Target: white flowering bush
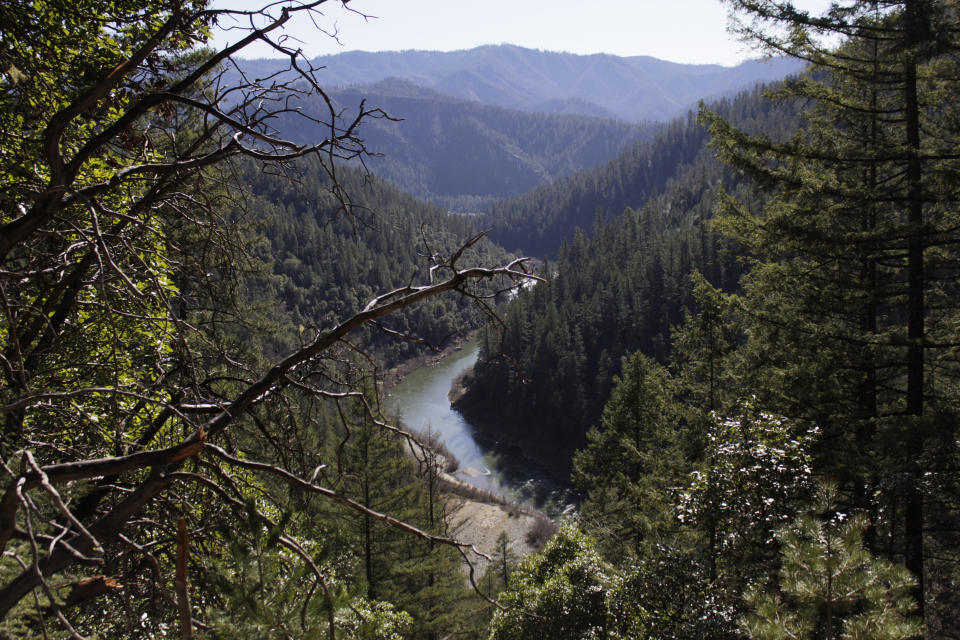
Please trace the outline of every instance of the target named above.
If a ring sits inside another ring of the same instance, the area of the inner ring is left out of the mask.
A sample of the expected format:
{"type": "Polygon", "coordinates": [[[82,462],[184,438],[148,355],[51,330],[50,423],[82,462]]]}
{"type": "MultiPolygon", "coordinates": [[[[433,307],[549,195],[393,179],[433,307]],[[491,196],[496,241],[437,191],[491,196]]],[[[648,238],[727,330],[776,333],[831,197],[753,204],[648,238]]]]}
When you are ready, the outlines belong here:
{"type": "Polygon", "coordinates": [[[708,537],[710,550],[715,557],[734,556],[740,559],[768,555],[775,542],[774,531],[793,519],[800,508],[809,501],[813,491],[810,448],[818,433],[818,428],[801,429],[791,424],[788,419],[762,411],[754,398],[740,403],[732,416],[724,418],[714,414],[703,469],[692,472],[688,485],[679,490],[676,515],[680,521],[703,532],[708,537]]]}
{"type": "Polygon", "coordinates": [[[655,638],[659,640],[743,640],[737,629],[737,613],[734,604],[723,589],[718,589],[709,576],[701,554],[679,546],[657,545],[648,556],[623,569],[610,598],[611,617],[613,624],[611,638],[655,638]]]}

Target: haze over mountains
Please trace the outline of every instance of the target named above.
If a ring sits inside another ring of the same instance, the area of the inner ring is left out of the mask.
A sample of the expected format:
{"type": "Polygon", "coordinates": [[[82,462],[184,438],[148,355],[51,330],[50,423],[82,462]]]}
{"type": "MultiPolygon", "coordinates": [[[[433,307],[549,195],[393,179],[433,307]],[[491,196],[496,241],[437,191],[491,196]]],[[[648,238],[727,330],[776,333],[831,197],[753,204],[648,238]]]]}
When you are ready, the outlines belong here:
{"type": "MultiPolygon", "coordinates": [[[[522,194],[536,187],[613,159],[632,143],[650,140],[659,124],[686,113],[701,99],[732,95],[760,83],[782,78],[801,69],[796,61],[747,62],[735,67],[678,64],[647,57],[619,57],[605,54],[579,55],[541,51],[501,44],[454,52],[405,51],[401,52],[351,52],[314,59],[318,77],[347,118],[363,99],[399,120],[368,121],[361,133],[369,150],[380,155],[369,160],[369,169],[407,192],[455,211],[476,212],[488,208],[496,199],[522,194]]],[[[247,76],[268,77],[284,64],[277,60],[247,60],[242,63],[247,76]]],[[[306,133],[279,120],[278,125],[285,135],[297,141],[306,133]]],[[[316,99],[301,108],[323,115],[328,107],[316,99]]]]}
{"type": "MultiPolygon", "coordinates": [[[[631,142],[649,139],[658,124],[637,125],[610,119],[574,115],[532,113],[450,97],[402,80],[388,79],[369,86],[331,91],[331,97],[350,112],[363,99],[397,119],[370,120],[364,126],[361,134],[369,148],[382,155],[366,161],[370,170],[412,194],[455,211],[476,212],[487,208],[497,199],[521,194],[580,170],[601,164],[616,156],[631,142]]],[[[320,113],[326,106],[317,104],[320,113]]]]}
{"type": "MultiPolygon", "coordinates": [[[[449,52],[422,51],[380,52],[356,51],[314,58],[314,65],[325,67],[320,76],[326,87],[373,84],[394,76],[454,97],[525,111],[574,114],[615,118],[629,122],[666,121],[681,114],[700,100],[727,96],[757,83],[776,80],[802,69],[796,60],[749,61],[733,67],[673,63],[646,56],[622,57],[605,54],[582,55],[534,50],[512,45],[489,45],[468,50],[449,52]]],[[[248,61],[244,68],[260,72],[283,64],[273,60],[248,61]]]]}

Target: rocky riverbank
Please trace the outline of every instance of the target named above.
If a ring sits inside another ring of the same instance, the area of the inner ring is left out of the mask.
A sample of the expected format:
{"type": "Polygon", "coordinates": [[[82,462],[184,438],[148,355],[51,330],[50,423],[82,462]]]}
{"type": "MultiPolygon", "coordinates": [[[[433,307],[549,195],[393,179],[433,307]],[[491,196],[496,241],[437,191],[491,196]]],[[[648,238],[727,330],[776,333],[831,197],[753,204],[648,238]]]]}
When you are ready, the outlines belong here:
{"type": "MultiPolygon", "coordinates": [[[[448,523],[450,535],[460,541],[471,544],[482,553],[492,556],[496,553],[496,542],[502,532],[509,540],[509,549],[519,558],[539,551],[557,529],[555,523],[545,515],[530,509],[510,504],[500,496],[477,488],[461,481],[449,474],[443,474],[444,499],[448,512],[448,523]]],[[[487,559],[474,557],[475,577],[481,576],[489,564],[487,559]]],[[[463,566],[464,571],[469,573],[469,567],[463,566]]]]}
{"type": "MultiPolygon", "coordinates": [[[[442,353],[429,354],[390,372],[388,383],[392,385],[403,378],[402,384],[392,386],[392,392],[385,402],[388,411],[400,416],[405,428],[419,433],[421,442],[432,443],[438,464],[443,471],[441,488],[447,510],[447,520],[450,536],[473,545],[483,554],[495,555],[497,537],[506,533],[511,551],[518,557],[532,553],[541,547],[556,529],[552,521],[532,508],[510,503],[505,495],[515,495],[517,487],[506,484],[502,469],[494,468],[497,458],[489,459],[473,439],[472,430],[451,407],[451,401],[462,389],[463,371],[469,369],[476,358],[476,344],[464,345],[462,354],[457,352],[460,345],[453,343],[442,353]]],[[[488,561],[475,558],[474,575],[478,580],[486,568],[488,561]]],[[[529,477],[524,471],[520,476],[522,482],[529,477]]]]}

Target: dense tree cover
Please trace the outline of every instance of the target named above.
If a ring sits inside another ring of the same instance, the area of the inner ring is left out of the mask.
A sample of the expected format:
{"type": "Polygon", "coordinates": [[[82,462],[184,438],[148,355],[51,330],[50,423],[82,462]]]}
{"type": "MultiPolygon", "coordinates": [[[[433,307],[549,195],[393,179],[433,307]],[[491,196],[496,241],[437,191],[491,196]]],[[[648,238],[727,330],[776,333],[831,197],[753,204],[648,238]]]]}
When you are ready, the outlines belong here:
{"type": "MultiPolygon", "coordinates": [[[[818,430],[791,423],[783,417],[764,412],[753,399],[731,406],[722,420],[717,413],[710,416],[703,455],[687,460],[686,469],[694,467],[682,489],[675,496],[674,512],[677,519],[702,533],[708,555],[711,577],[724,576],[725,581],[741,586],[750,581],[752,571],[762,571],[775,557],[774,532],[806,505],[813,493],[813,471],[811,450],[817,439],[818,430]]],[[[686,437],[692,429],[681,427],[681,434],[686,437]]]]}
{"type": "MultiPolygon", "coordinates": [[[[584,445],[587,428],[597,424],[624,357],[639,349],[664,364],[669,356],[672,329],[683,321],[685,310],[695,305],[691,283],[695,269],[722,289],[735,289],[742,269],[731,245],[724,245],[708,226],[715,200],[721,188],[759,203],[760,197],[747,190],[738,176],[722,166],[706,146],[706,131],[691,118],[672,123],[650,148],[630,152],[603,168],[580,173],[551,187],[551,193],[563,198],[560,186],[580,182],[580,199],[588,199],[590,208],[610,193],[642,203],[609,220],[595,218],[591,235],[579,229],[560,249],[557,260],[544,266],[545,282],[521,293],[506,313],[506,331],[487,342],[487,363],[476,369],[469,390],[457,406],[481,424],[504,425],[497,436],[518,440],[566,473],[574,450],[584,445]],[[517,366],[496,357],[500,352],[512,357],[517,366]],[[514,422],[527,425],[521,433],[508,427],[514,422]]],[[[792,103],[774,110],[756,91],[717,106],[753,131],[768,125],[779,132],[798,120],[792,103]]],[[[549,199],[538,209],[550,229],[564,227],[555,211],[587,214],[568,198],[565,209],[552,209],[549,199]]],[[[532,193],[546,196],[544,189],[532,193]]]]}
{"type": "Polygon", "coordinates": [[[719,119],[709,116],[716,149],[725,159],[755,177],[774,196],[760,217],[746,216],[734,200],[721,203],[722,231],[745,242],[757,255],[744,289],[744,327],[747,337],[740,375],[776,410],[820,425],[824,435],[816,456],[819,470],[840,480],[855,505],[875,513],[877,548],[905,563],[917,578],[917,598],[933,631],[958,607],[949,585],[957,569],[957,557],[943,550],[955,547],[957,520],[952,484],[957,462],[956,320],[958,311],[955,281],[960,266],[956,234],[958,129],[949,104],[956,93],[957,7],[951,2],[850,2],[821,18],[813,18],[771,2],[767,12],[752,3],[734,3],[745,15],[743,30],[775,47],[810,59],[819,72],[786,85],[783,92],[811,100],[810,125],[788,143],[780,145],[735,131],[719,119]],[[823,50],[815,33],[842,32],[847,39],[837,49],[823,50]],[[792,25],[795,34],[782,40],[775,28],[751,20],[760,17],[776,25],[792,25]]]}
{"type": "Polygon", "coordinates": [[[419,332],[435,343],[489,311],[487,295],[524,279],[521,260],[497,267],[464,266],[505,259],[468,226],[341,165],[366,155],[360,127],[380,110],[298,112],[304,126],[321,125],[317,144],[284,140],[273,127],[290,95],[321,91],[309,66],[270,34],[293,12],[315,12],[324,2],[282,4],[254,13],[210,9],[203,3],[16,2],[0,50],[0,315],[1,416],[0,633],[13,637],[104,637],[429,638],[443,637],[890,638],[957,636],[958,547],[956,118],[946,105],[956,95],[957,5],[953,1],[845,2],[816,18],[785,2],[732,0],[744,34],[813,64],[812,72],[781,85],[777,108],[748,95],[703,112],[720,166],[691,116],[604,168],[566,181],[547,214],[524,221],[502,216],[535,247],[570,233],[537,285],[516,295],[501,331],[484,333],[485,356],[462,406],[501,430],[561,469],[571,463],[583,496],[581,515],[538,554],[515,567],[503,541],[483,585],[504,589],[496,605],[473,595],[457,568],[467,546],[448,537],[436,456],[379,414],[371,358],[394,362],[413,353],[396,335],[419,332]],[[292,76],[238,86],[221,84],[223,65],[252,40],[263,40],[292,60],[292,76]],[[198,49],[214,19],[252,16],[247,38],[221,51],[198,49]],[[451,290],[480,305],[477,312],[458,302],[420,303],[451,290]],[[828,501],[812,501],[816,480],[836,482],[828,501]]]}
{"type": "MultiPolygon", "coordinates": [[[[353,216],[339,215],[340,201],[330,192],[331,180],[314,159],[305,159],[291,169],[296,181],[281,181],[251,165],[241,173],[249,195],[233,214],[249,228],[251,254],[262,263],[262,272],[251,276],[250,305],[267,308],[286,325],[273,331],[265,348],[278,355],[300,344],[302,335],[355,314],[376,294],[393,290],[429,276],[429,256],[451,255],[463,241],[476,233],[471,217],[455,216],[417,200],[378,179],[348,167],[338,167],[336,181],[350,197],[353,216]]],[[[480,326],[485,313],[467,299],[441,296],[399,312],[381,322],[381,328],[363,328],[352,338],[361,348],[373,348],[380,364],[387,367],[425,352],[429,347],[448,347],[451,341],[480,326]],[[397,334],[416,336],[421,342],[399,339],[397,334]]],[[[484,239],[467,250],[464,258],[480,263],[501,263],[507,254],[484,239]]]]}
{"type": "MultiPolygon", "coordinates": [[[[720,625],[708,634],[688,626],[682,637],[829,638],[955,637],[958,610],[957,503],[958,453],[956,367],[957,323],[957,128],[952,106],[957,90],[958,8],[955,2],[908,0],[897,2],[840,2],[818,17],[782,1],[730,1],[742,32],[766,48],[810,61],[810,73],[785,82],[774,96],[806,108],[803,125],[789,135],[747,128],[705,108],[713,150],[737,172],[752,179],[716,192],[718,216],[712,228],[743,251],[745,268],[734,296],[718,291],[715,275],[691,278],[696,301],[673,336],[673,353],[665,354],[671,375],[653,386],[682,408],[673,416],[662,414],[660,428],[687,444],[679,467],[690,479],[660,507],[664,524],[674,515],[673,532],[663,527],[655,534],[668,541],[639,556],[641,567],[679,558],[677,590],[708,595],[698,601],[720,625]],[[811,499],[813,480],[832,488],[829,501],[811,499]]],[[[597,443],[623,443],[621,422],[606,419],[631,406],[626,364],[601,421],[578,460],[598,466],[576,471],[587,491],[582,526],[601,540],[597,547],[615,567],[602,573],[610,583],[636,570],[636,561],[602,543],[604,531],[630,524],[637,511],[614,513],[597,524],[597,477],[621,485],[633,459],[621,454],[614,468],[599,460],[597,443]]],[[[656,612],[646,620],[674,621],[681,596],[665,601],[658,586],[648,582],[634,596],[656,612]]],[[[550,369],[529,368],[555,382],[554,399],[576,398],[580,390],[553,360],[550,369]]],[[[532,323],[507,326],[525,348],[539,345],[547,333],[532,323]]],[[[599,303],[559,317],[551,335],[573,332],[599,303]]],[[[562,276],[590,269],[590,258],[564,268],[562,258],[548,286],[567,285],[562,276]]],[[[671,478],[676,467],[631,482],[623,496],[671,478]]],[[[663,357],[660,344],[647,338],[638,348],[663,357]]],[[[532,291],[515,302],[520,307],[538,299],[532,291]]],[[[510,313],[511,322],[536,316],[510,313]]],[[[605,315],[616,318],[616,304],[605,315]]]]}
{"type": "MultiPolygon", "coordinates": [[[[351,339],[359,328],[390,329],[388,315],[449,290],[476,297],[473,281],[517,276],[518,265],[483,268],[472,261],[493,256],[460,220],[433,228],[442,216],[374,185],[372,201],[352,200],[337,177],[358,185],[338,164],[366,153],[358,128],[380,112],[362,109],[347,121],[332,108],[320,123],[304,115],[301,125],[316,132],[315,143],[285,141],[270,125],[289,97],[321,90],[307,64],[274,33],[294,13],[318,13],[323,2],[274,4],[262,11],[215,9],[202,2],[14,2],[4,3],[4,33],[0,48],[0,376],[0,472],[3,476],[0,503],[0,634],[9,637],[306,637],[431,638],[457,630],[466,617],[453,614],[467,586],[450,567],[464,547],[449,539],[432,483],[430,461],[407,459],[399,452],[421,448],[383,421],[376,404],[367,356],[351,339]],[[298,80],[224,85],[221,70],[252,41],[264,42],[291,61],[298,80]],[[376,222],[364,205],[395,207],[416,221],[405,226],[385,215],[386,239],[374,248],[397,262],[377,262],[352,281],[347,273],[375,236],[362,230],[376,222]],[[201,49],[213,20],[252,20],[236,43],[220,50],[201,49]],[[313,299],[298,262],[355,286],[313,299]],[[368,578],[357,518],[378,524],[368,540],[377,553],[368,578]],[[268,174],[309,190],[312,206],[290,206],[295,188],[266,186],[268,174]],[[413,251],[393,249],[420,233],[422,274],[413,273],[413,251]],[[257,226],[279,236],[276,262],[257,226]],[[286,309],[264,304],[273,286],[286,309]],[[376,511],[403,502],[396,516],[376,511]],[[310,155],[313,162],[297,167],[292,161],[310,155]],[[383,525],[405,533],[400,542],[383,525]],[[249,187],[263,192],[245,200],[249,187]],[[356,482],[365,472],[375,483],[356,482]]],[[[437,336],[457,309],[431,306],[437,336]]]]}
{"type": "MultiPolygon", "coordinates": [[[[921,628],[909,590],[914,582],[908,570],[867,550],[864,539],[870,522],[864,512],[839,511],[836,502],[841,495],[829,485],[814,496],[809,453],[814,440],[780,417],[760,411],[753,403],[745,403],[724,418],[710,418],[708,454],[698,462],[686,460],[686,473],[658,473],[659,478],[671,477],[680,483],[679,491],[665,491],[643,510],[660,510],[661,527],[647,530],[644,547],[624,553],[624,545],[604,543],[589,534],[609,535],[610,527],[631,522],[636,515],[628,509],[605,512],[605,523],[588,516],[562,529],[540,554],[526,559],[500,600],[515,605],[508,611],[495,613],[489,638],[540,637],[707,638],[871,638],[906,639],[916,637],[921,628]]],[[[625,379],[620,382],[608,407],[611,412],[628,410],[635,400],[627,398],[634,386],[625,379]]],[[[659,427],[687,438],[687,428],[662,415],[659,427]]],[[[584,514],[594,513],[596,497],[592,492],[585,503],[584,514]]],[[[648,476],[634,483],[634,491],[657,480],[648,476]]]]}
{"type": "Polygon", "coordinates": [[[408,453],[408,443],[385,430],[358,408],[355,418],[347,428],[337,428],[323,444],[326,459],[336,461],[336,469],[324,470],[319,474],[327,484],[371,511],[361,513],[341,508],[322,515],[321,526],[331,533],[336,529],[344,558],[350,558],[356,565],[344,564],[342,578],[355,588],[365,587],[365,596],[372,602],[390,603],[399,611],[407,613],[411,619],[404,638],[439,638],[452,632],[475,633],[483,618],[470,619],[488,605],[470,590],[461,570],[462,557],[451,547],[415,539],[373,515],[377,513],[388,513],[423,530],[443,534],[447,533],[447,510],[440,492],[439,476],[441,462],[433,451],[420,449],[413,460],[408,453]]]}
{"type": "Polygon", "coordinates": [[[668,507],[670,490],[678,484],[682,466],[678,434],[674,427],[676,415],[667,386],[668,372],[638,351],[625,363],[620,377],[615,377],[610,399],[604,408],[601,424],[587,432],[588,445],[576,454],[573,461],[573,481],[587,495],[581,506],[580,516],[594,534],[607,557],[637,557],[646,555],[644,547],[661,540],[665,530],[671,529],[668,507]]]}
{"type": "Polygon", "coordinates": [[[553,537],[540,554],[528,558],[515,570],[510,588],[503,593],[502,603],[506,608],[495,612],[490,631],[490,640],[505,640],[604,637],[609,623],[608,614],[611,585],[610,567],[595,549],[593,542],[582,533],[571,528],[563,528],[553,537]]]}
{"type": "MultiPolygon", "coordinates": [[[[689,214],[698,206],[698,190],[715,184],[725,176],[715,157],[706,147],[708,137],[706,128],[696,123],[693,113],[684,118],[676,119],[657,131],[652,141],[641,141],[627,149],[617,158],[601,166],[577,173],[519,196],[497,202],[483,218],[483,223],[492,229],[492,239],[508,249],[520,248],[529,255],[555,256],[563,240],[570,240],[576,228],[590,229],[598,216],[604,219],[618,216],[627,208],[640,209],[657,196],[665,197],[663,215],[673,217],[673,223],[684,218],[688,221],[698,214],[705,219],[712,208],[705,206],[695,214],[689,214]],[[668,193],[678,182],[685,183],[676,194],[668,193]]],[[[715,105],[715,109],[738,124],[754,131],[761,129],[771,135],[783,135],[796,127],[797,112],[787,107],[774,108],[769,102],[758,99],[761,89],[755,90],[715,105]]]]}
{"type": "MultiPolygon", "coordinates": [[[[651,136],[653,125],[632,125],[613,120],[580,116],[526,113],[454,98],[405,82],[393,79],[373,85],[331,91],[330,96],[342,108],[352,109],[364,99],[384,110],[390,117],[371,122],[364,130],[365,145],[376,154],[365,161],[370,171],[398,186],[406,192],[453,210],[474,213],[484,210],[496,199],[519,194],[578,170],[598,165],[618,155],[627,144],[651,136]]],[[[322,113],[326,106],[321,100],[305,101],[302,108],[309,113],[322,113]]],[[[287,129],[283,118],[276,123],[292,140],[300,140],[301,132],[294,126],[287,129]]]]}

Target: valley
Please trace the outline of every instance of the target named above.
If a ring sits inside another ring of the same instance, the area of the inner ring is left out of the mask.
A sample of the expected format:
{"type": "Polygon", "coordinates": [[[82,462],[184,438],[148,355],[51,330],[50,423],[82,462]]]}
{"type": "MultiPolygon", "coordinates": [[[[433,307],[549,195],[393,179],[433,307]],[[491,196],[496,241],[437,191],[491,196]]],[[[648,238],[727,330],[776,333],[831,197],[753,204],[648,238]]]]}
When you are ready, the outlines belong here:
{"type": "MultiPolygon", "coordinates": [[[[374,0],[254,3],[9,0],[0,45],[0,635],[0,639],[135,638],[310,640],[546,640],[688,638],[719,640],[947,640],[960,637],[960,129],[956,115],[960,8],[945,0],[723,2],[730,31],[768,60],[725,66],[500,44],[450,51],[403,50],[317,55],[312,36],[343,48],[340,16],[375,23],[374,0]]],[[[635,47],[657,44],[646,24],[670,15],[659,31],[698,49],[703,17],[680,2],[645,4],[635,47]]],[[[637,8],[554,4],[521,34],[546,33],[564,15],[573,48],[595,19],[616,20],[637,8]]],[[[424,42],[490,17],[471,4],[456,23],[434,23],[453,3],[417,15],[408,35],[424,42]]]]}

